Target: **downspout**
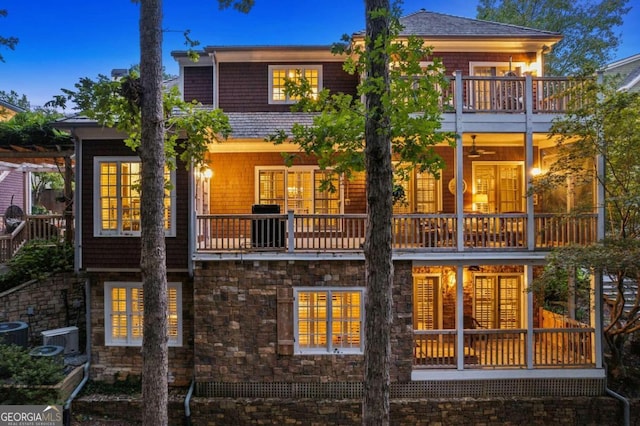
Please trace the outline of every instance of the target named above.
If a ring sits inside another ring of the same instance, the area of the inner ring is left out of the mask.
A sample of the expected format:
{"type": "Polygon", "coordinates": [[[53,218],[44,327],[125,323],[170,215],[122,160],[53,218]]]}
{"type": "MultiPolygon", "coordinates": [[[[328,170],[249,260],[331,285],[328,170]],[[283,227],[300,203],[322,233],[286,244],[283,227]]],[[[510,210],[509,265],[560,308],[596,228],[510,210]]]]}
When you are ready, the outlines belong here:
{"type": "Polygon", "coordinates": [[[91,335],[90,308],[91,304],[90,293],[90,287],[89,280],[85,278],[85,295],[86,301],[85,305],[86,315],[85,324],[86,334],[85,351],[87,355],[87,360],[84,365],[84,373],[83,378],[76,388],[73,391],[63,406],[63,422],[64,426],[71,426],[71,403],[81,391],[89,379],[89,374],[91,359],[91,341],[90,343],[91,335]]]}
{"type": "Polygon", "coordinates": [[[195,384],[195,378],[193,378],[190,385],[189,389],[185,398],[184,405],[185,418],[184,423],[185,426],[192,426],[191,418],[190,403],[191,398],[194,390],[195,384]]]}

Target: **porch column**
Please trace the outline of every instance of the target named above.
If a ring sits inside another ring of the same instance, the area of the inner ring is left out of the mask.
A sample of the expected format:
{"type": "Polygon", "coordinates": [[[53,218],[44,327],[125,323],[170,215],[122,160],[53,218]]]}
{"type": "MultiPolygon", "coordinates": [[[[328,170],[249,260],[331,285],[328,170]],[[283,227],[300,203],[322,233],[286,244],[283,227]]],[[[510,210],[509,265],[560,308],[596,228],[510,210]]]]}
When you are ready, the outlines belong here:
{"type": "MultiPolygon", "coordinates": [[[[605,237],[605,192],[603,182],[605,182],[605,160],[603,154],[598,154],[596,157],[596,165],[598,178],[596,184],[596,202],[597,224],[597,228],[596,233],[598,242],[605,237]]],[[[606,152],[605,140],[600,133],[598,136],[598,142],[601,146],[601,152],[606,152]]],[[[599,70],[597,80],[599,85],[603,83],[603,72],[599,70]]],[[[603,99],[603,94],[599,92],[598,97],[599,102],[603,99]]]]}
{"type": "Polygon", "coordinates": [[[463,266],[459,265],[456,268],[456,308],[455,312],[456,316],[456,354],[458,354],[457,359],[457,369],[461,371],[464,367],[464,287],[463,266]]]}
{"type": "Polygon", "coordinates": [[[534,297],[533,293],[530,289],[531,284],[533,281],[533,265],[525,265],[526,295],[526,325],[527,329],[526,338],[526,361],[527,369],[533,369],[534,365],[534,353],[536,349],[534,346],[534,297]]]}
{"type": "MultiPolygon", "coordinates": [[[[461,70],[455,71],[455,96],[456,126],[456,134],[455,171],[454,175],[456,184],[455,197],[456,225],[456,245],[458,251],[464,251],[463,218],[463,211],[464,207],[463,198],[463,179],[464,175],[463,171],[464,167],[463,144],[464,125],[463,122],[463,102],[464,90],[461,70]]],[[[458,277],[462,276],[459,269],[458,277]]]]}
{"type": "Polygon", "coordinates": [[[590,283],[590,288],[592,296],[590,303],[590,324],[594,331],[594,337],[592,345],[592,349],[595,356],[595,368],[603,368],[603,339],[602,332],[603,328],[602,293],[602,273],[599,271],[592,271],[590,283]]]}
{"type": "MultiPolygon", "coordinates": [[[[526,118],[525,141],[525,163],[526,189],[528,194],[532,187],[533,151],[533,81],[532,76],[529,74],[525,76],[525,110],[526,118]]],[[[531,195],[526,198],[527,226],[526,231],[527,247],[532,252],[535,248],[535,221],[533,196],[531,195]]]]}

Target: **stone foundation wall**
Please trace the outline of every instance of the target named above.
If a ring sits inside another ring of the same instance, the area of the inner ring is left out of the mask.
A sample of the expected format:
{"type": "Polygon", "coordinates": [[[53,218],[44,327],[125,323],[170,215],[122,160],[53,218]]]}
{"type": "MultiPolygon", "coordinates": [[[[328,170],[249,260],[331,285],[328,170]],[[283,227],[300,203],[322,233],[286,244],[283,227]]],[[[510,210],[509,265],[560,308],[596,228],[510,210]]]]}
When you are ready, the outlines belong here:
{"type": "MultiPolygon", "coordinates": [[[[616,426],[624,423],[621,402],[607,397],[579,397],[575,398],[518,398],[488,399],[392,400],[390,408],[391,424],[412,426],[441,425],[570,425],[616,426]]],[[[312,400],[193,398],[190,403],[191,415],[191,424],[200,426],[211,425],[283,425],[287,424],[324,425],[361,425],[361,405],[359,400],[312,400]]],[[[84,397],[74,401],[71,407],[72,419],[111,418],[126,419],[129,424],[141,424],[141,401],[121,400],[111,401],[84,397]]],[[[184,426],[184,406],[180,401],[172,400],[169,407],[170,425],[184,426]]],[[[640,400],[631,400],[631,425],[640,426],[640,400]]]]}
{"type": "MultiPolygon", "coordinates": [[[[130,282],[141,282],[142,278],[139,273],[124,273],[111,273],[91,274],[91,343],[92,347],[90,377],[94,380],[109,382],[117,380],[125,380],[130,376],[140,377],[142,368],[141,346],[105,346],[104,285],[105,281],[130,282]]],[[[174,386],[187,386],[192,378],[193,364],[193,343],[192,284],[186,274],[168,273],[168,282],[182,282],[182,287],[183,345],[179,347],[169,347],[169,383],[174,386]]]]}
{"type": "MultiPolygon", "coordinates": [[[[195,332],[195,374],[197,382],[307,382],[358,381],[363,377],[363,355],[326,354],[320,355],[285,355],[278,353],[277,319],[278,315],[277,291],[281,288],[304,287],[365,287],[364,261],[327,260],[319,261],[296,261],[197,262],[194,280],[195,332]]],[[[394,262],[393,306],[391,381],[410,381],[412,365],[412,282],[410,262],[394,262]]]]}
{"type": "Polygon", "coordinates": [[[77,326],[79,330],[79,349],[83,352],[85,348],[85,279],[69,272],[51,276],[41,280],[33,280],[7,291],[0,293],[0,322],[11,321],[22,321],[29,324],[29,340],[30,346],[38,346],[42,345],[41,331],[71,326],[77,326]],[[27,314],[32,311],[32,315],[27,314]]]}

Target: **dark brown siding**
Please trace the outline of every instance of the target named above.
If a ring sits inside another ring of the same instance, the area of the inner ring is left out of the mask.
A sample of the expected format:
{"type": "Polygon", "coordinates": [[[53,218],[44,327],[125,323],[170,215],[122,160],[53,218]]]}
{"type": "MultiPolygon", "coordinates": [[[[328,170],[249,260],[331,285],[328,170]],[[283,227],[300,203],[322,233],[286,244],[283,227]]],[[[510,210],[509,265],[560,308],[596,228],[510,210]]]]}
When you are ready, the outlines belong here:
{"type": "MultiPolygon", "coordinates": [[[[83,141],[82,146],[82,254],[83,268],[115,268],[119,269],[132,268],[138,268],[140,263],[140,237],[94,237],[94,209],[93,204],[94,192],[94,156],[135,156],[131,149],[125,146],[122,140],[96,140],[94,141],[83,141]]],[[[184,165],[179,164],[176,173],[176,236],[166,238],[167,268],[174,269],[183,269],[188,267],[188,175],[184,165]]]]}
{"type": "Polygon", "coordinates": [[[184,67],[184,101],[189,102],[195,100],[205,105],[213,105],[213,66],[199,66],[197,67],[184,67]]]}
{"type": "MultiPolygon", "coordinates": [[[[226,112],[283,112],[290,111],[291,105],[270,105],[268,89],[269,81],[268,69],[269,65],[287,65],[282,63],[220,63],[219,68],[219,107],[226,112]]],[[[351,94],[356,94],[357,77],[348,74],[342,70],[342,63],[322,63],[323,87],[333,92],[341,92],[351,94]]]]}

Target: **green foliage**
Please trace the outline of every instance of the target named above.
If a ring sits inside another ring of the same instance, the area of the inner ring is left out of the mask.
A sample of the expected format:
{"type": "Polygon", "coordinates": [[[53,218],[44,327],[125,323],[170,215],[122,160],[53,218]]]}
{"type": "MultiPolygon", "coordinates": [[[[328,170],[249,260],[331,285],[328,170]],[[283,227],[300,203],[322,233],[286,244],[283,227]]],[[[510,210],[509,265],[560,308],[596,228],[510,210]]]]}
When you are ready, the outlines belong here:
{"type": "Polygon", "coordinates": [[[0,292],[14,287],[32,279],[39,279],[51,273],[72,271],[73,267],[74,255],[73,246],[66,243],[53,241],[49,242],[37,241],[33,240],[25,244],[16,255],[7,264],[9,270],[7,273],[0,275],[0,292]]]}
{"type": "Polygon", "coordinates": [[[534,180],[534,191],[566,184],[567,177],[571,176],[576,183],[588,184],[597,181],[604,190],[605,196],[603,212],[606,216],[606,238],[597,244],[585,247],[571,247],[559,249],[552,259],[549,269],[540,280],[542,285],[553,287],[555,281],[561,280],[566,270],[578,269],[602,271],[614,285],[615,296],[609,299],[608,318],[604,334],[612,355],[612,365],[621,366],[623,349],[629,335],[640,330],[640,294],[637,290],[637,285],[640,281],[640,149],[640,93],[617,91],[616,81],[606,81],[602,84],[587,80],[579,89],[581,94],[565,116],[553,123],[551,134],[557,141],[556,148],[558,157],[563,159],[553,164],[549,171],[534,180]],[[626,300],[630,282],[636,284],[633,301],[626,300]],[[604,173],[596,171],[595,157],[601,158],[604,165],[604,173]],[[632,309],[624,308],[630,302],[634,305],[632,309]]]}
{"type": "Polygon", "coordinates": [[[615,29],[623,24],[623,17],[629,11],[628,0],[542,0],[538,1],[522,0],[480,0],[477,7],[477,19],[506,23],[560,33],[563,37],[546,57],[546,75],[585,75],[603,67],[612,57],[620,43],[620,36],[615,29]]]}
{"type": "MultiPolygon", "coordinates": [[[[440,109],[448,100],[441,89],[449,86],[444,74],[444,66],[439,58],[434,57],[433,62],[426,66],[420,62],[432,56],[432,51],[420,38],[397,39],[400,27],[397,19],[391,19],[391,42],[373,51],[366,50],[362,43],[345,36],[342,43],[336,43],[332,49],[335,54],[345,55],[344,70],[351,74],[364,75],[371,61],[391,61],[389,89],[385,89],[387,83],[376,78],[366,78],[358,85],[358,97],[343,93],[331,93],[326,88],[314,97],[309,84],[305,79],[285,81],[285,90],[290,97],[300,100],[291,108],[295,111],[314,114],[312,127],[295,123],[289,134],[282,130],[270,136],[267,140],[277,144],[291,141],[300,146],[302,153],[316,157],[321,170],[328,169],[349,179],[357,172],[365,171],[365,122],[367,115],[376,115],[375,111],[361,102],[361,96],[379,93],[382,99],[382,109],[388,114],[390,138],[392,142],[392,153],[396,162],[394,174],[405,180],[412,171],[429,172],[437,177],[444,166],[444,160],[434,152],[433,146],[442,142],[455,143],[452,134],[440,131],[440,109]]],[[[285,162],[290,166],[295,159],[296,155],[286,155],[285,162]]]]}
{"type": "MultiPolygon", "coordinates": [[[[95,80],[85,77],[75,84],[75,90],[63,89],[64,95],[56,97],[56,106],[66,107],[68,101],[74,102],[78,110],[89,118],[95,120],[101,125],[117,129],[128,135],[124,142],[134,151],[139,150],[141,134],[141,89],[138,75],[132,71],[128,76],[118,80],[112,80],[102,74],[95,80]]],[[[175,87],[164,92],[163,97],[165,132],[165,149],[166,157],[171,160],[179,158],[188,165],[192,163],[197,166],[203,163],[207,144],[227,138],[232,131],[227,118],[220,110],[207,109],[195,102],[182,102],[179,90],[175,87]]]]}
{"type": "Polygon", "coordinates": [[[46,147],[61,146],[73,146],[73,142],[69,134],[58,130],[52,127],[52,121],[59,117],[61,114],[43,110],[32,112],[24,112],[16,114],[12,119],[4,122],[0,122],[0,145],[16,145],[20,146],[31,145],[37,145],[46,147]]]}
{"type": "MultiPolygon", "coordinates": [[[[18,42],[18,38],[14,37],[6,37],[0,36],[0,47],[4,46],[12,50],[14,49],[18,42]]],[[[9,14],[8,13],[6,9],[0,9],[0,17],[5,17],[9,14]]],[[[0,53],[0,62],[5,62],[3,57],[0,53]]]]}
{"type": "Polygon", "coordinates": [[[3,91],[5,90],[0,90],[0,100],[2,100],[13,105],[28,111],[30,108],[30,103],[25,94],[21,95],[13,90],[9,92],[3,91]]]}
{"type": "Polygon", "coordinates": [[[42,389],[33,386],[58,384],[64,377],[61,366],[49,357],[32,357],[26,349],[16,345],[6,345],[0,344],[0,384],[19,385],[0,390],[0,404],[39,404],[60,402],[55,400],[55,392],[49,389],[42,389]]]}

